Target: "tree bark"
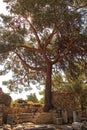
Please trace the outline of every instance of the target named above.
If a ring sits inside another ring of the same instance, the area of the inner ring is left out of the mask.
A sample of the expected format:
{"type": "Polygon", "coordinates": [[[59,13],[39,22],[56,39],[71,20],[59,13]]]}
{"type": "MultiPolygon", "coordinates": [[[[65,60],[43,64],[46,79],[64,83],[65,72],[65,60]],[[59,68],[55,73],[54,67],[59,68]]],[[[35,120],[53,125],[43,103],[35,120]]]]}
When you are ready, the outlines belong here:
{"type": "Polygon", "coordinates": [[[81,107],[81,111],[84,111],[86,104],[86,99],[84,95],[83,94],[80,98],[81,107]]]}
{"type": "Polygon", "coordinates": [[[52,73],[52,65],[48,65],[47,70],[46,76],[46,80],[45,93],[45,98],[44,102],[45,106],[44,107],[44,111],[47,112],[51,109],[53,108],[52,103],[52,94],[51,90],[52,88],[52,84],[51,79],[52,81],[51,77],[52,73]]]}

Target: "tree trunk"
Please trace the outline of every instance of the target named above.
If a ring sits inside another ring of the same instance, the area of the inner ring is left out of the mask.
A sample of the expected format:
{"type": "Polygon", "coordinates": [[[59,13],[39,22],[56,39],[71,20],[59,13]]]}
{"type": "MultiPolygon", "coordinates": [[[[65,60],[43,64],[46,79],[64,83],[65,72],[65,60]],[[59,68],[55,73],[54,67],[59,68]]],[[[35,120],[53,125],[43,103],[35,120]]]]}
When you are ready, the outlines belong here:
{"type": "Polygon", "coordinates": [[[45,99],[44,104],[45,102],[44,111],[47,112],[51,109],[52,109],[52,95],[51,91],[52,85],[51,79],[52,71],[52,66],[50,64],[47,68],[47,74],[46,72],[47,76],[46,74],[46,80],[45,93],[45,99]]]}
{"type": "Polygon", "coordinates": [[[81,111],[84,111],[86,104],[86,99],[84,95],[83,94],[80,98],[81,107],[81,111]]]}

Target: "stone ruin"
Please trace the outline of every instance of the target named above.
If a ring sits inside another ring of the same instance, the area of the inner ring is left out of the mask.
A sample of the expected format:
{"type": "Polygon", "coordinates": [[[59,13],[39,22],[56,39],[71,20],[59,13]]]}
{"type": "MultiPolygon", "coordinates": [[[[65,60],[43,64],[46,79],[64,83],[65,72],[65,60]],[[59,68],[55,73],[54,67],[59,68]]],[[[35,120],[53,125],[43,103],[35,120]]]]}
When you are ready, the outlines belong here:
{"type": "Polygon", "coordinates": [[[4,104],[5,106],[10,107],[11,101],[12,100],[10,96],[9,95],[4,93],[0,87],[0,104],[4,104]]]}
{"type": "Polygon", "coordinates": [[[6,121],[8,113],[7,112],[10,107],[11,101],[12,100],[10,96],[9,95],[4,93],[0,87],[0,125],[2,125],[4,121],[5,124],[6,122],[6,121]]]}
{"type": "Polygon", "coordinates": [[[76,109],[75,95],[73,93],[61,92],[60,93],[56,91],[55,90],[52,94],[52,103],[54,107],[54,109],[58,110],[56,111],[60,113],[60,117],[62,113],[66,113],[67,111],[67,115],[69,119],[73,117],[73,111],[77,110],[76,109]]]}
{"type": "Polygon", "coordinates": [[[54,107],[54,109],[49,111],[50,112],[43,112],[42,108],[43,108],[40,104],[36,104],[35,106],[35,104],[31,105],[24,103],[26,104],[22,104],[20,103],[19,107],[18,105],[18,110],[17,107],[15,112],[15,107],[11,108],[10,106],[11,102],[11,97],[9,95],[5,94],[1,91],[0,92],[0,125],[3,125],[1,124],[6,123],[12,125],[22,123],[31,122],[37,124],[53,124],[60,125],[64,123],[64,124],[68,123],[72,123],[73,119],[73,112],[76,111],[76,105],[74,97],[74,94],[70,93],[63,93],[53,92],[52,95],[52,103],[54,107]]]}

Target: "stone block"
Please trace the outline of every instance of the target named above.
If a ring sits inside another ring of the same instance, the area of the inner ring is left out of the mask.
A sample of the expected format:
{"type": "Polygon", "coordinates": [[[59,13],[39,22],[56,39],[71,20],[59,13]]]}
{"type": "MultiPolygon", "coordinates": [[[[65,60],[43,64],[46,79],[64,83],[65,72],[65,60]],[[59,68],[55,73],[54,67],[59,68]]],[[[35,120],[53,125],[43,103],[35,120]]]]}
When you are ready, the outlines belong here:
{"type": "Polygon", "coordinates": [[[2,126],[3,122],[3,115],[4,114],[0,113],[0,126],[2,126]]]}
{"type": "Polygon", "coordinates": [[[35,119],[36,117],[36,123],[44,124],[48,124],[53,123],[53,114],[49,112],[45,112],[41,113],[37,113],[35,119]]]}
{"type": "Polygon", "coordinates": [[[62,125],[62,118],[56,118],[55,120],[55,124],[58,125],[62,125]]]}

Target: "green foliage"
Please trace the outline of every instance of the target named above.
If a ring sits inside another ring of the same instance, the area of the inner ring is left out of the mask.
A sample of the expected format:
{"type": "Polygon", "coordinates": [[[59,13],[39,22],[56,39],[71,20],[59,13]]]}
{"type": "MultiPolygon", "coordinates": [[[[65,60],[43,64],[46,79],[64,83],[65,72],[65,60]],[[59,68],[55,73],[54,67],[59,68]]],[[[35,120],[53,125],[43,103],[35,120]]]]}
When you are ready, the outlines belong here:
{"type": "Polygon", "coordinates": [[[40,99],[39,102],[40,104],[44,104],[44,97],[40,99]]]}
{"type": "Polygon", "coordinates": [[[61,74],[57,75],[55,73],[52,82],[53,80],[53,91],[66,92],[74,93],[76,102],[77,104],[77,108],[79,108],[83,110],[87,104],[87,77],[86,79],[87,75],[87,70],[85,68],[85,62],[84,58],[83,61],[79,59],[77,62],[77,60],[73,62],[72,61],[69,65],[68,71],[67,69],[63,74],[59,75],[61,74]]]}
{"type": "Polygon", "coordinates": [[[37,97],[35,93],[31,93],[31,94],[27,96],[27,101],[32,101],[34,103],[38,103],[39,102],[37,97]]]}
{"type": "Polygon", "coordinates": [[[14,107],[18,107],[25,106],[27,103],[27,101],[21,98],[18,99],[13,101],[12,100],[11,106],[14,107]]]}
{"type": "Polygon", "coordinates": [[[80,59],[77,60],[76,58],[76,62],[74,59],[74,63],[72,60],[69,64],[68,69],[67,69],[64,71],[60,73],[58,73],[56,74],[55,72],[52,78],[53,84],[53,90],[58,90],[60,91],[64,89],[64,90],[77,93],[82,93],[82,91],[85,91],[87,87],[87,78],[86,80],[87,74],[87,70],[85,69],[86,67],[86,63],[84,62],[86,62],[83,58],[83,61],[80,59]]]}
{"type": "Polygon", "coordinates": [[[59,73],[54,73],[54,75],[52,77],[52,90],[55,91],[61,91],[59,92],[64,91],[65,91],[65,75],[63,73],[65,72],[61,72],[59,73]]]}
{"type": "Polygon", "coordinates": [[[45,92],[44,88],[43,90],[39,91],[39,93],[42,97],[39,101],[40,104],[44,104],[45,92]]]}

